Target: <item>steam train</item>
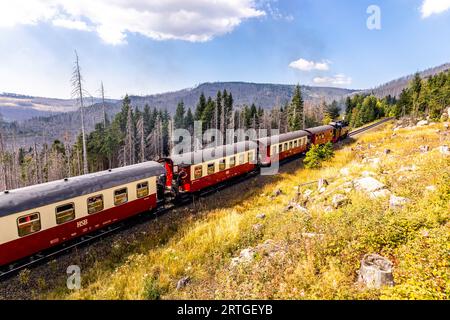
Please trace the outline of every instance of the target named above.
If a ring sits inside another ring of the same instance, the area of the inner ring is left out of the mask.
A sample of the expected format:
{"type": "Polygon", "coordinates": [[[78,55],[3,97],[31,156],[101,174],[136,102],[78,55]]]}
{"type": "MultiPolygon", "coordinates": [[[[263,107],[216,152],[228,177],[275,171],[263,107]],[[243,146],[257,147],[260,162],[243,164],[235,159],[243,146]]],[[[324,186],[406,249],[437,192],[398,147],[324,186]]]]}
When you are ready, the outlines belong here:
{"type": "Polygon", "coordinates": [[[61,244],[141,213],[154,210],[167,201],[175,201],[180,198],[197,194],[201,191],[219,184],[306,152],[312,144],[324,144],[328,142],[336,142],[347,137],[349,129],[345,122],[337,122],[327,125],[254,140],[245,141],[163,158],[157,162],[151,161],[138,164],[31,186],[0,193],[0,267],[61,244]]]}

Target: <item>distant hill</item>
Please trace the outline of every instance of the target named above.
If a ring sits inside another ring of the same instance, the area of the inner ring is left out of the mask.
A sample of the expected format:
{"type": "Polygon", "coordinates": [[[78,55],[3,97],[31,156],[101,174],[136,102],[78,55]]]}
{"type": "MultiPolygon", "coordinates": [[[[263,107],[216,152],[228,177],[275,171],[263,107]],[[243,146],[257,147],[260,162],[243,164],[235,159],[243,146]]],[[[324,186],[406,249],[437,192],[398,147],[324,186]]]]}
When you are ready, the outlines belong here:
{"type": "MultiPolygon", "coordinates": [[[[280,106],[291,100],[295,85],[262,84],[239,82],[217,82],[215,83],[204,83],[194,88],[159,94],[144,96],[130,96],[132,106],[142,109],[146,105],[160,109],[167,109],[170,113],[174,113],[177,105],[180,101],[184,102],[186,107],[196,108],[195,107],[202,92],[207,96],[215,97],[218,91],[225,89],[233,94],[234,106],[238,107],[254,103],[258,106],[269,109],[276,105],[280,106]]],[[[19,144],[26,145],[36,139],[36,133],[40,136],[45,135],[44,141],[51,141],[62,138],[66,131],[72,140],[80,131],[80,114],[78,110],[71,109],[66,112],[60,112],[64,110],[57,103],[60,99],[49,99],[49,109],[54,111],[52,115],[40,113],[20,121],[17,127],[19,131],[19,144]]],[[[329,102],[335,99],[339,99],[355,91],[353,90],[337,88],[303,86],[302,91],[305,101],[314,103],[324,100],[329,102]]],[[[102,107],[95,103],[85,109],[85,123],[88,132],[94,129],[95,124],[102,120],[102,107]]],[[[111,118],[120,111],[122,102],[118,100],[109,100],[107,104],[107,114],[111,118]]],[[[31,111],[37,108],[27,105],[42,98],[26,97],[14,96],[18,100],[17,105],[22,99],[31,111]]],[[[73,100],[61,100],[68,105],[74,105],[73,100]]],[[[4,115],[6,121],[12,118],[4,115]]]]}
{"type": "MultiPolygon", "coordinates": [[[[372,93],[376,96],[380,98],[385,97],[389,95],[398,97],[404,88],[406,88],[411,80],[412,80],[415,74],[410,74],[410,75],[388,82],[373,89],[363,90],[362,93],[368,93],[368,94],[372,93]]],[[[450,62],[436,67],[428,69],[418,73],[422,77],[420,78],[425,78],[436,75],[436,74],[450,70],[450,62]]]]}
{"type": "MultiPolygon", "coordinates": [[[[225,90],[232,93],[234,101],[234,105],[238,107],[255,103],[256,106],[266,109],[272,108],[276,105],[283,105],[292,99],[295,85],[271,84],[250,83],[242,82],[215,82],[213,83],[203,83],[193,88],[160,94],[144,96],[130,96],[133,105],[141,107],[148,103],[151,107],[162,108],[166,108],[170,113],[174,113],[177,105],[182,100],[187,107],[195,107],[202,92],[207,96],[216,97],[217,92],[225,90]]],[[[302,86],[302,91],[305,101],[314,102],[319,102],[323,100],[330,102],[335,99],[339,99],[346,95],[355,91],[347,89],[327,87],[322,87],[302,86]]]]}
{"type": "MultiPolygon", "coordinates": [[[[0,93],[0,114],[3,116],[4,120],[9,122],[16,121],[22,121],[30,119],[34,117],[44,117],[67,112],[76,111],[78,107],[75,100],[71,99],[61,99],[29,96],[11,93],[0,93]]],[[[98,102],[98,99],[94,99],[94,102],[98,102]]]]}

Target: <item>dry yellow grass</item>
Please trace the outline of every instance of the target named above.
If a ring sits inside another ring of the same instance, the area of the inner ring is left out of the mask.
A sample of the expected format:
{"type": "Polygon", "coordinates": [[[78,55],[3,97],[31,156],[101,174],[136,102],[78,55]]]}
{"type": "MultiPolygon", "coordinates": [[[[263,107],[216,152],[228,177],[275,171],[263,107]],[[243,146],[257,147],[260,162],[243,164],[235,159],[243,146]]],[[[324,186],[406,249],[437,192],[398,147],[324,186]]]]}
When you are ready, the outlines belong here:
{"type": "Polygon", "coordinates": [[[450,293],[449,262],[450,239],[448,218],[450,210],[450,160],[436,151],[420,154],[419,145],[429,145],[431,149],[449,143],[449,137],[435,131],[443,128],[442,123],[418,129],[400,129],[394,137],[391,125],[359,137],[356,141],[337,150],[334,158],[319,170],[304,169],[300,166],[294,173],[282,173],[274,182],[255,187],[250,191],[236,196],[230,204],[221,209],[200,209],[195,218],[173,222],[175,230],[167,240],[159,244],[144,239],[137,249],[120,248],[117,254],[125,258],[119,265],[99,260],[84,276],[83,289],[71,293],[62,288],[46,294],[44,298],[91,299],[359,299],[447,299],[450,293]],[[389,209],[388,199],[370,199],[367,195],[354,191],[348,192],[350,203],[338,209],[327,210],[332,196],[342,184],[362,175],[364,171],[371,172],[395,194],[413,200],[405,208],[398,210],[389,209]],[[388,257],[394,262],[395,287],[376,290],[367,290],[355,283],[362,254],[375,252],[388,257]],[[316,185],[312,185],[314,200],[307,203],[308,213],[295,210],[283,211],[287,204],[297,196],[295,186],[321,178],[330,179],[330,184],[324,194],[318,194],[316,185]],[[270,239],[278,248],[276,254],[258,254],[250,263],[231,267],[229,262],[245,248],[257,246],[270,239]],[[177,281],[187,275],[190,280],[186,287],[176,290],[177,281]],[[277,197],[271,197],[274,190],[280,188],[284,193],[277,197]],[[378,165],[362,158],[380,158],[378,165]],[[416,165],[415,171],[406,171],[405,167],[416,165]],[[324,236],[305,237],[305,232],[324,236]],[[435,186],[435,191],[426,191],[426,186],[435,186]],[[343,175],[340,170],[348,167],[348,175],[343,175]],[[255,217],[262,212],[266,216],[263,220],[255,217]],[[388,155],[382,151],[388,148],[392,150],[388,155]]]}

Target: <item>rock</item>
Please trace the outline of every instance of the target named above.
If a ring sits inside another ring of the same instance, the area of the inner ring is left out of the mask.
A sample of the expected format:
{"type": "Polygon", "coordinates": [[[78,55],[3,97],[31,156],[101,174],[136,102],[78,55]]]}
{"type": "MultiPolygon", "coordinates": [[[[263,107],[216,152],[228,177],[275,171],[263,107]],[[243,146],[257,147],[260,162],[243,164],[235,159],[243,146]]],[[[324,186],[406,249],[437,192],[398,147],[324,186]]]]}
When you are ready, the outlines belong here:
{"type": "Polygon", "coordinates": [[[239,265],[251,263],[254,259],[257,253],[258,255],[263,256],[273,257],[279,254],[285,254],[285,248],[281,244],[274,241],[269,239],[253,248],[251,247],[241,250],[239,256],[232,258],[230,265],[231,269],[239,265]]]}
{"type": "Polygon", "coordinates": [[[423,237],[429,237],[429,231],[425,229],[424,230],[420,230],[422,231],[420,232],[423,237]]]}
{"type": "Polygon", "coordinates": [[[304,191],[303,196],[304,199],[309,199],[313,192],[311,189],[308,189],[304,191]]]}
{"type": "Polygon", "coordinates": [[[381,256],[377,254],[366,254],[363,258],[361,262],[361,268],[360,266],[358,281],[364,284],[369,288],[375,288],[379,289],[383,286],[393,286],[394,284],[392,269],[394,264],[386,258],[381,256]]]}
{"type": "Polygon", "coordinates": [[[444,124],[444,129],[447,130],[449,129],[449,124],[447,123],[444,124]]]}
{"type": "Polygon", "coordinates": [[[386,186],[377,180],[371,177],[365,177],[358,179],[354,180],[354,185],[357,190],[368,192],[372,192],[386,188],[384,187],[386,186]]]}
{"type": "Polygon", "coordinates": [[[276,189],[273,194],[274,194],[275,197],[282,195],[283,193],[281,189],[276,189]]]}
{"type": "Polygon", "coordinates": [[[383,153],[386,154],[386,155],[391,153],[391,150],[389,149],[384,149],[383,153]]]}
{"type": "Polygon", "coordinates": [[[425,190],[428,191],[433,192],[437,190],[436,186],[432,185],[425,187],[425,190]]]}
{"type": "Polygon", "coordinates": [[[349,200],[347,196],[340,194],[335,194],[332,199],[332,203],[333,207],[337,209],[338,208],[347,203],[348,203],[349,200]]]}
{"type": "Polygon", "coordinates": [[[365,177],[375,176],[376,174],[374,172],[368,171],[364,171],[360,174],[365,177]]]}
{"type": "Polygon", "coordinates": [[[284,210],[286,212],[290,210],[295,209],[302,212],[307,213],[308,213],[308,210],[304,207],[298,203],[294,201],[292,201],[291,200],[284,210]]]}
{"type": "Polygon", "coordinates": [[[186,286],[190,281],[190,277],[186,276],[186,277],[181,278],[177,283],[176,289],[179,290],[180,290],[186,286]]]}
{"type": "Polygon", "coordinates": [[[407,204],[412,200],[403,197],[399,197],[394,195],[391,195],[389,202],[389,205],[391,209],[401,208],[405,205],[407,204]]]}
{"type": "Polygon", "coordinates": [[[263,225],[258,223],[259,224],[254,224],[252,227],[255,232],[259,232],[263,227],[263,225]]]}
{"type": "Polygon", "coordinates": [[[326,206],[325,208],[324,206],[324,211],[325,213],[329,213],[333,211],[333,207],[331,206],[326,206]]]}
{"type": "Polygon", "coordinates": [[[322,190],[321,189],[326,187],[328,185],[328,181],[325,179],[321,178],[320,180],[319,178],[318,185],[318,190],[322,190]]]}
{"type": "Polygon", "coordinates": [[[310,233],[301,233],[302,237],[311,239],[315,238],[319,238],[317,239],[321,240],[323,239],[325,235],[324,234],[310,233]]]}
{"type": "Polygon", "coordinates": [[[318,190],[319,194],[321,194],[325,192],[327,190],[325,189],[327,188],[323,187],[318,190]]]}
{"type": "Polygon", "coordinates": [[[240,264],[247,263],[251,262],[254,258],[255,254],[255,251],[252,247],[244,249],[240,252],[239,256],[232,259],[230,265],[232,267],[234,267],[240,264]]]}
{"type": "Polygon", "coordinates": [[[416,126],[421,127],[421,126],[425,126],[429,124],[428,120],[422,120],[418,122],[417,122],[416,126]]]}
{"type": "Polygon", "coordinates": [[[266,215],[262,213],[257,215],[256,214],[256,218],[261,219],[265,219],[266,217],[266,215]]]}
{"type": "Polygon", "coordinates": [[[450,155],[450,153],[449,146],[445,145],[441,146],[438,149],[441,154],[446,155],[450,155]]]}
{"type": "Polygon", "coordinates": [[[403,166],[397,171],[400,172],[408,172],[415,171],[417,170],[417,166],[415,165],[411,165],[413,166],[403,166]]]}
{"type": "Polygon", "coordinates": [[[423,145],[419,147],[420,152],[425,153],[429,151],[430,149],[431,148],[427,145],[423,145]]]}
{"type": "Polygon", "coordinates": [[[350,173],[350,172],[349,168],[345,168],[347,167],[343,168],[340,170],[340,174],[344,176],[348,176],[350,173]]]}
{"type": "Polygon", "coordinates": [[[382,189],[370,193],[370,198],[374,199],[379,198],[385,198],[391,195],[391,191],[390,191],[387,189],[382,189]]]}

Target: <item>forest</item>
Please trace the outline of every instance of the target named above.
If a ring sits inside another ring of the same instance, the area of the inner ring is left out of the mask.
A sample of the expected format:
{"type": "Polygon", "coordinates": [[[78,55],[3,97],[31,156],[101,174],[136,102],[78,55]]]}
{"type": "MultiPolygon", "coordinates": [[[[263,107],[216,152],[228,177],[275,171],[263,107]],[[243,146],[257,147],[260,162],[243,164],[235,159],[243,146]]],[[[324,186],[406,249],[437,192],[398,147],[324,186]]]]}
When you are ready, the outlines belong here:
{"type": "Polygon", "coordinates": [[[202,131],[215,127],[223,133],[228,129],[277,129],[282,133],[328,123],[338,119],[345,119],[353,129],[385,116],[422,118],[427,116],[433,120],[440,120],[444,110],[450,105],[450,72],[444,72],[423,79],[417,74],[398,97],[388,96],[380,99],[373,94],[356,94],[348,96],[344,101],[323,102],[316,106],[304,104],[300,85],[296,86],[292,100],[284,105],[267,110],[253,104],[235,107],[232,92],[220,91],[213,97],[201,94],[195,107],[186,107],[182,101],[179,102],[174,115],[163,109],[159,109],[146,105],[142,110],[131,105],[128,95],[123,98],[121,111],[110,120],[104,111],[103,121],[97,123],[94,130],[89,133],[82,132],[78,137],[76,143],[71,144],[67,136],[48,144],[39,145],[35,144],[25,148],[6,148],[4,128],[8,125],[0,121],[0,186],[0,190],[14,189],[25,186],[137,163],[155,159],[169,154],[173,143],[171,139],[173,130],[181,128],[193,133],[194,121],[202,121],[202,131]]]}

